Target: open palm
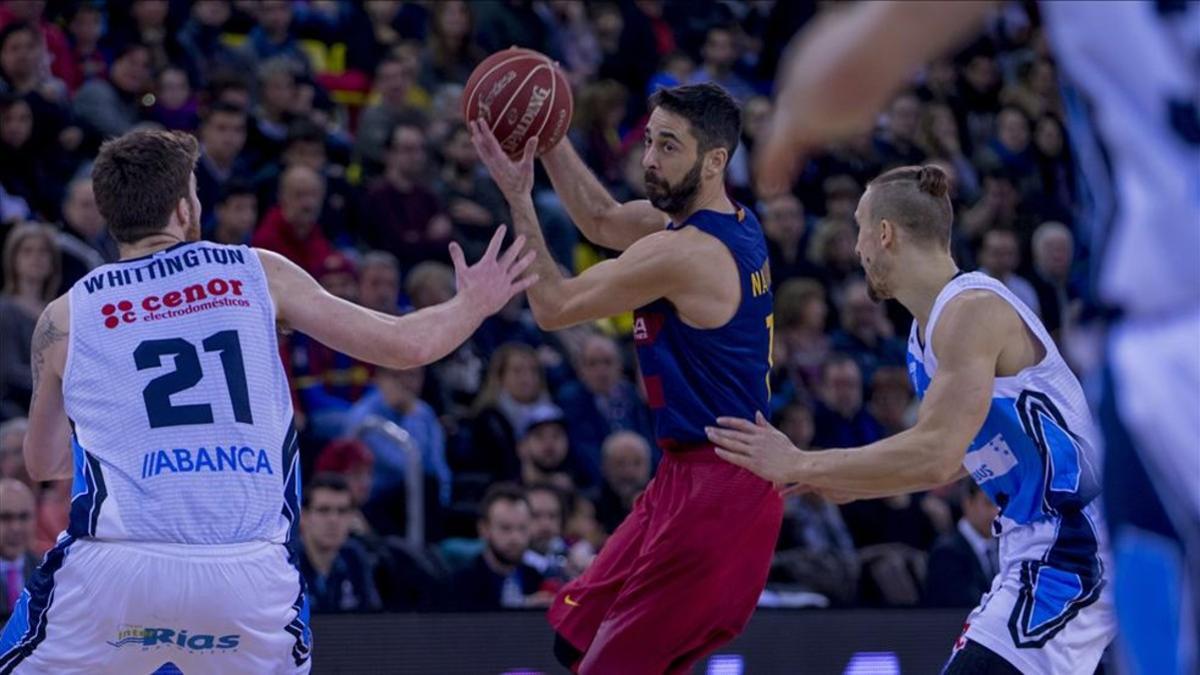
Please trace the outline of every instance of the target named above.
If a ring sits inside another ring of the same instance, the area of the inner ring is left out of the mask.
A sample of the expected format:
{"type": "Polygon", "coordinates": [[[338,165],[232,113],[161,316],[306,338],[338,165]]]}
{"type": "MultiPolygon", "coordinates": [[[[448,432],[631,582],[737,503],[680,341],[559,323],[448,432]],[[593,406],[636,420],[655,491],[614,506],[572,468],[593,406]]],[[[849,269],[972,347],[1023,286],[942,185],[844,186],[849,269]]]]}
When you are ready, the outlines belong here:
{"type": "Polygon", "coordinates": [[[525,236],[518,236],[509,248],[501,253],[500,248],[507,229],[501,225],[497,230],[482,257],[473,265],[468,266],[461,248],[457,243],[450,243],[450,255],[454,265],[458,293],[486,315],[494,314],[504,307],[513,296],[525,290],[538,281],[538,275],[534,273],[522,276],[535,259],[537,253],[532,250],[520,256],[525,244],[525,236]]]}

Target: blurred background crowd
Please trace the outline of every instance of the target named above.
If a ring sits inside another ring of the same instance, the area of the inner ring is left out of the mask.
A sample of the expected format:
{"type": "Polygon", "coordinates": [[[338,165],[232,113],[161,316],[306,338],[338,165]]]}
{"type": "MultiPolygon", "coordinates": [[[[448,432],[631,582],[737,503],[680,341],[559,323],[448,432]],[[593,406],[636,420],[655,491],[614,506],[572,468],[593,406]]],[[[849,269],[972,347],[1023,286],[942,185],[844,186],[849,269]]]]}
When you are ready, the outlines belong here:
{"type": "MultiPolygon", "coordinates": [[[[742,143],[728,167],[728,192],[758,213],[768,239],[776,306],[772,418],[800,448],[859,446],[911,426],[916,404],[904,365],[910,318],[898,304],[871,302],[854,252],[856,203],[867,180],[895,165],[936,162],[952,176],[956,223],[953,248],[960,266],[997,277],[1040,314],[1056,340],[1066,339],[1078,317],[1080,244],[1073,236],[1074,180],[1056,74],[1033,3],[1012,4],[990,21],[984,36],[953,58],[934,63],[896,96],[871,132],[811,156],[793,193],[761,203],[754,194],[749,157],[772,109],[771,86],[783,47],[826,3],[795,0],[652,0],[336,1],[148,0],[85,2],[6,0],[0,4],[0,266],[0,616],[68,519],[70,483],[34,484],[24,472],[21,447],[30,395],[30,338],[41,309],[83,275],[118,256],[93,196],[89,166],[103,140],[146,125],[195,133],[203,151],[196,170],[205,239],[277,250],[309,271],[333,294],[387,313],[402,314],[446,300],[455,292],[446,244],[458,240],[472,260],[507,216],[505,201],[479,164],[460,114],[461,90],[475,63],[512,44],[539,50],[561,63],[575,91],[575,113],[569,141],[619,200],[644,196],[640,158],[647,96],[659,87],[712,80],[744,104],[742,143]]],[[[281,357],[291,380],[306,481],[302,518],[303,566],[316,612],[544,607],[558,586],[584,569],[651,478],[659,459],[631,348],[629,315],[553,333],[540,332],[518,297],[451,356],[430,367],[400,372],[375,368],[293,332],[281,338],[281,357]]],[[[988,498],[964,482],[929,493],[836,506],[811,496],[790,497],[763,606],[973,606],[996,565],[988,498]]],[[[555,260],[574,274],[612,254],[582,240],[543,175],[534,196],[555,260]]]]}

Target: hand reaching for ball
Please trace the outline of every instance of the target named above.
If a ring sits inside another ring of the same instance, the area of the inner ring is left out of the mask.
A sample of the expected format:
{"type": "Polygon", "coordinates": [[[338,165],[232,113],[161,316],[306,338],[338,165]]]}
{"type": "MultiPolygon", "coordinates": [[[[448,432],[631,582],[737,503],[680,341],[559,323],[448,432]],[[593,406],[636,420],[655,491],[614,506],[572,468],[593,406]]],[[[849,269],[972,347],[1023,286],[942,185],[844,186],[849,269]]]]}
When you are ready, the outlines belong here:
{"type": "Polygon", "coordinates": [[[511,202],[513,198],[530,194],[533,186],[533,161],[538,145],[537,136],[527,139],[520,157],[516,160],[510,159],[500,146],[495,136],[488,126],[479,120],[473,120],[468,123],[472,142],[482,162],[505,197],[511,202]]]}

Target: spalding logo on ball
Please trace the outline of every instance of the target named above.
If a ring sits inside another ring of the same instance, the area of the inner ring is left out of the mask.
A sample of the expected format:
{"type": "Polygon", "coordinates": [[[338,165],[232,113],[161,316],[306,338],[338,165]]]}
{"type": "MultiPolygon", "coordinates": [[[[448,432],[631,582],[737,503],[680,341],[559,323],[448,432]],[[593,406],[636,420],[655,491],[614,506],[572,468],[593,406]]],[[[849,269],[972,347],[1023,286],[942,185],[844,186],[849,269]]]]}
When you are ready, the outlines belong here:
{"type": "Polygon", "coordinates": [[[541,53],[527,49],[514,47],[489,56],[474,69],[464,89],[462,100],[464,121],[481,120],[491,128],[503,150],[515,159],[520,155],[527,138],[538,136],[537,154],[541,155],[560,141],[569,127],[573,111],[573,99],[569,84],[558,65],[541,53]]]}

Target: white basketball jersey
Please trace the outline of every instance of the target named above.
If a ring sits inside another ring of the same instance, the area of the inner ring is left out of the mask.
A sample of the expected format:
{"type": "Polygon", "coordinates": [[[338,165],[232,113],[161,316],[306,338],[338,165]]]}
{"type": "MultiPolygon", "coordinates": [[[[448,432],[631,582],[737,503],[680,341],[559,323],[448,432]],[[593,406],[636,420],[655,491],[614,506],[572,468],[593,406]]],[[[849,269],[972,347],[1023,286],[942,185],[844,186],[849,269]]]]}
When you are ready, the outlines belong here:
{"type": "Polygon", "coordinates": [[[274,307],[259,256],[249,247],[198,242],[181,244],[145,257],[100,266],[76,283],[70,291],[70,335],[64,379],[65,409],[73,425],[75,472],[69,534],[104,539],[194,544],[226,544],[256,541],[287,542],[298,514],[299,480],[289,387],[279,359],[274,307]]]}
{"type": "Polygon", "coordinates": [[[1200,3],[1171,0],[1124,2],[1071,0],[1040,3],[1047,30],[1065,81],[1066,120],[1086,191],[1083,197],[1087,207],[1082,224],[1093,228],[1093,253],[1099,299],[1136,316],[1169,314],[1200,307],[1200,39],[1200,3]]]}

